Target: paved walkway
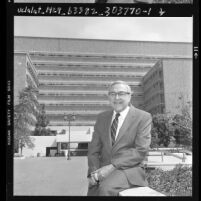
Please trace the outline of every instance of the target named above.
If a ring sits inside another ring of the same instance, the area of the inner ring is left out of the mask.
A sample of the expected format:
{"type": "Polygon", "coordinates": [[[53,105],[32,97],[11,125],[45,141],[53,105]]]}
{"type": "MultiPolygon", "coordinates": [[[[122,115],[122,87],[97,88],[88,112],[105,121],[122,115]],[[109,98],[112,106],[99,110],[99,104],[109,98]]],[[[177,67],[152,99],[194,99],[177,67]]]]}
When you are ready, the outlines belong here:
{"type": "MultiPolygon", "coordinates": [[[[148,162],[149,164],[153,164],[156,167],[160,168],[164,170],[170,170],[174,168],[175,166],[175,164],[179,164],[179,163],[183,165],[187,165],[191,164],[192,166],[192,155],[186,155],[186,157],[185,162],[182,162],[182,159],[172,156],[166,155],[163,156],[163,161],[161,156],[154,156],[154,154],[152,153],[153,155],[150,155],[148,158],[148,162]],[[158,163],[162,165],[157,166],[156,164],[158,163]]],[[[184,155],[181,153],[173,153],[176,155],[181,157],[184,155]]],[[[162,154],[159,152],[155,152],[155,154],[162,154]]]]}
{"type": "Polygon", "coordinates": [[[53,196],[51,195],[58,196],[85,196],[87,192],[87,157],[72,157],[70,161],[63,157],[39,157],[37,158],[14,159],[14,195],[38,195],[38,196],[42,195],[53,196]]]}

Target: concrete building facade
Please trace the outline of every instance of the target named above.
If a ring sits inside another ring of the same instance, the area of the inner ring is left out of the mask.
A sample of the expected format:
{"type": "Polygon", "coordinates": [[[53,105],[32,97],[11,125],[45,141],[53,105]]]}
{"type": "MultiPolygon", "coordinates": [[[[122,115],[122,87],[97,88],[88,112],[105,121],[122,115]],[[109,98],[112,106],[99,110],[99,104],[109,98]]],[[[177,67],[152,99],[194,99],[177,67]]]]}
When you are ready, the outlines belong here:
{"type": "Polygon", "coordinates": [[[66,129],[67,122],[64,121],[64,114],[75,113],[77,118],[71,125],[75,127],[81,127],[86,130],[94,125],[98,113],[110,107],[107,98],[107,90],[110,83],[116,80],[123,80],[130,84],[133,92],[132,100],[132,104],[153,114],[169,112],[174,113],[178,112],[177,109],[179,97],[183,94],[186,98],[187,102],[192,101],[192,43],[153,42],[137,41],[102,40],[80,39],[46,38],[30,37],[15,37],[14,44],[14,94],[15,103],[17,103],[17,94],[19,90],[28,85],[34,85],[39,91],[38,100],[40,104],[45,104],[46,112],[50,121],[49,127],[53,130],[58,130],[66,129]]]}

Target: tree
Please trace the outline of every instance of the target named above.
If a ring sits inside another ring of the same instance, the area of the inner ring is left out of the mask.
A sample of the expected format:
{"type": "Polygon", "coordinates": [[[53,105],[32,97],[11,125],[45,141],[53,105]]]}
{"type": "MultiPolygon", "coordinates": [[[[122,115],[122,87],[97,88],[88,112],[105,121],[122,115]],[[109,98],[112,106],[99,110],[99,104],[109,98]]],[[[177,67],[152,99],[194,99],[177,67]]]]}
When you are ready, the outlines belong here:
{"type": "Polygon", "coordinates": [[[48,128],[49,129],[45,128],[48,126],[49,122],[48,118],[47,117],[45,109],[45,105],[43,104],[42,103],[40,111],[37,116],[36,118],[37,120],[35,127],[35,129],[33,133],[33,135],[38,136],[48,136],[52,135],[52,133],[50,129],[48,128]]]}
{"type": "Polygon", "coordinates": [[[192,147],[192,112],[191,107],[192,109],[192,105],[191,101],[186,102],[183,95],[181,95],[179,99],[180,99],[180,104],[178,107],[180,110],[180,114],[177,114],[173,115],[172,120],[172,125],[174,126],[176,143],[179,145],[181,144],[190,148],[192,147]]]}
{"type": "Polygon", "coordinates": [[[192,148],[192,103],[185,98],[184,94],[181,93],[179,97],[179,103],[177,107],[178,111],[176,114],[158,114],[153,116],[153,127],[151,132],[152,136],[151,147],[155,147],[164,146],[166,147],[171,146],[185,146],[191,150],[192,148]]]}
{"type": "Polygon", "coordinates": [[[157,115],[153,115],[153,120],[152,118],[153,126],[151,132],[152,138],[151,147],[157,147],[163,145],[161,146],[168,147],[172,141],[173,143],[174,141],[174,131],[173,127],[170,122],[170,118],[171,119],[167,114],[155,114],[157,115]]]}
{"type": "Polygon", "coordinates": [[[31,126],[34,126],[35,122],[33,118],[37,115],[39,104],[37,100],[37,91],[35,88],[28,86],[20,91],[19,94],[19,103],[14,106],[14,144],[15,150],[19,147],[21,150],[21,156],[22,154],[23,147],[28,146],[29,148],[33,148],[34,146],[33,142],[30,136],[31,134],[31,126]]]}

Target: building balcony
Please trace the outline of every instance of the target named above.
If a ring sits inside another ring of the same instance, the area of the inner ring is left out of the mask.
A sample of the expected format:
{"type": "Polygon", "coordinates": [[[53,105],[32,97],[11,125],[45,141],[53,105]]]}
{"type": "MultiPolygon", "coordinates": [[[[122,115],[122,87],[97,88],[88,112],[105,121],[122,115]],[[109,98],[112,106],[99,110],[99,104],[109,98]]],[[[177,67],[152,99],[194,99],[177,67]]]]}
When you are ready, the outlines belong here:
{"type": "Polygon", "coordinates": [[[70,102],[77,101],[97,101],[95,102],[106,100],[104,101],[108,100],[107,95],[100,95],[102,94],[98,95],[99,94],[93,95],[86,95],[82,94],[84,95],[78,94],[71,94],[69,95],[59,95],[61,96],[55,95],[42,95],[38,96],[38,101],[53,101],[67,103],[69,100],[70,102]]]}
{"type": "MultiPolygon", "coordinates": [[[[100,96],[106,96],[108,95],[108,91],[92,91],[94,90],[88,91],[77,91],[73,90],[65,91],[49,91],[51,90],[45,91],[43,90],[42,92],[40,89],[39,93],[39,97],[46,96],[57,96],[55,97],[60,96],[64,97],[67,96],[85,96],[89,95],[100,96]]],[[[142,92],[134,92],[132,96],[137,97],[142,96],[145,94],[142,92]]]]}
{"type": "Polygon", "coordinates": [[[58,61],[63,63],[66,62],[91,62],[96,63],[94,62],[103,63],[120,63],[118,62],[125,63],[145,63],[154,64],[158,61],[158,57],[151,56],[147,57],[146,57],[143,55],[120,55],[112,54],[114,55],[104,54],[82,54],[66,53],[62,52],[58,53],[42,52],[35,52],[29,54],[32,61],[35,62],[58,62],[58,61]]]}
{"type": "MultiPolygon", "coordinates": [[[[45,107],[46,111],[52,111],[54,112],[66,110],[67,111],[71,110],[75,111],[80,110],[80,111],[85,110],[83,111],[88,110],[107,110],[111,108],[109,101],[105,102],[96,102],[98,103],[90,102],[85,102],[81,101],[77,103],[75,102],[73,102],[68,104],[58,103],[58,102],[54,104],[55,103],[50,102],[49,104],[47,103],[45,103],[45,107]]],[[[138,101],[134,100],[136,101],[132,101],[132,104],[138,107],[140,107],[144,104],[143,103],[142,101],[138,101]]]]}
{"type": "Polygon", "coordinates": [[[107,104],[110,102],[107,100],[84,100],[80,99],[78,100],[68,100],[62,101],[46,100],[39,100],[39,103],[42,104],[48,105],[52,104],[56,104],[54,105],[59,104],[67,105],[76,104],[97,104],[95,103],[100,104],[107,104]]]}
{"type": "Polygon", "coordinates": [[[70,77],[72,76],[89,77],[93,76],[98,77],[114,77],[118,76],[135,77],[139,78],[143,77],[146,73],[147,72],[128,72],[124,69],[121,70],[123,71],[116,72],[115,69],[111,70],[110,72],[102,71],[96,70],[98,71],[86,71],[82,69],[83,70],[77,71],[59,71],[55,72],[45,71],[39,71],[38,74],[39,78],[41,76],[51,76],[55,77],[60,76],[64,77],[65,76],[70,77]]]}
{"type": "Polygon", "coordinates": [[[134,75],[129,76],[123,75],[107,75],[105,76],[96,74],[98,75],[94,76],[96,75],[56,75],[58,76],[50,75],[40,75],[38,76],[39,82],[43,82],[46,81],[51,82],[55,82],[59,81],[60,82],[64,82],[69,83],[69,81],[72,81],[77,82],[79,81],[86,82],[84,81],[89,82],[89,81],[98,83],[99,82],[113,82],[117,80],[121,80],[127,82],[141,82],[143,77],[142,76],[138,76],[138,77],[134,75]]]}
{"type": "MultiPolygon", "coordinates": [[[[39,87],[39,92],[42,94],[73,94],[71,93],[78,94],[108,94],[108,87],[103,89],[104,88],[87,86],[86,87],[82,86],[63,86],[48,86],[42,85],[44,86],[39,87]]],[[[143,94],[143,90],[142,87],[136,87],[133,89],[132,87],[131,89],[134,93],[135,94],[143,94]]]]}
{"type": "MultiPolygon", "coordinates": [[[[42,95],[38,96],[38,100],[41,104],[41,102],[50,103],[50,100],[53,103],[61,103],[65,104],[77,101],[80,102],[78,101],[94,102],[99,102],[99,100],[102,104],[102,101],[108,101],[108,97],[107,94],[70,94],[66,95],[42,95]]],[[[132,97],[137,101],[143,101],[144,97],[143,95],[134,94],[132,97]]]]}
{"type": "MultiPolygon", "coordinates": [[[[111,83],[111,82],[98,83],[96,82],[82,82],[78,81],[76,82],[72,82],[70,81],[69,83],[63,82],[55,82],[41,81],[39,86],[39,90],[42,89],[56,89],[65,90],[70,89],[74,90],[78,89],[87,90],[93,89],[98,90],[108,90],[108,88],[111,83]]],[[[142,85],[140,82],[126,82],[130,85],[131,89],[135,90],[139,89],[143,90],[142,85]]]]}
{"type": "MultiPolygon", "coordinates": [[[[40,80],[40,87],[43,86],[67,86],[71,85],[73,86],[78,85],[82,85],[99,86],[103,86],[110,87],[108,86],[112,83],[111,79],[110,81],[107,81],[107,80],[103,82],[100,80],[101,81],[87,80],[62,80],[64,81],[56,80],[52,81],[48,80],[40,80]]],[[[132,86],[135,87],[142,87],[142,83],[138,81],[127,81],[128,84],[132,87],[132,86]]]]}
{"type": "Polygon", "coordinates": [[[110,64],[111,65],[105,64],[81,64],[41,64],[36,63],[35,66],[35,67],[37,70],[37,72],[50,72],[61,73],[82,72],[82,71],[87,72],[102,72],[100,73],[107,72],[119,72],[119,73],[123,72],[142,73],[146,73],[151,69],[151,65],[146,64],[146,65],[140,64],[130,64],[132,65],[124,64],[114,64],[116,65],[110,64]]]}
{"type": "Polygon", "coordinates": [[[109,105],[109,101],[100,101],[94,102],[96,101],[89,101],[91,100],[83,102],[81,99],[80,101],[73,102],[75,101],[69,102],[55,102],[57,103],[53,102],[50,102],[45,104],[46,107],[67,107],[65,106],[73,107],[77,106],[79,107],[83,107],[87,106],[86,107],[90,106],[94,107],[92,106],[105,106],[109,105]]]}
{"type": "Polygon", "coordinates": [[[85,110],[83,111],[88,110],[105,110],[110,108],[109,102],[108,104],[101,104],[103,105],[99,104],[97,105],[93,104],[77,105],[75,104],[71,105],[73,104],[67,105],[45,105],[46,112],[47,111],[62,111],[67,110],[65,111],[72,110],[81,110],[79,111],[85,110]]]}
{"type": "Polygon", "coordinates": [[[77,109],[73,110],[64,110],[66,109],[62,110],[52,111],[46,110],[46,115],[49,116],[61,116],[65,114],[65,113],[68,114],[74,113],[78,115],[79,114],[81,116],[91,116],[91,115],[93,116],[98,114],[104,111],[104,109],[100,110],[75,110],[77,109]]]}

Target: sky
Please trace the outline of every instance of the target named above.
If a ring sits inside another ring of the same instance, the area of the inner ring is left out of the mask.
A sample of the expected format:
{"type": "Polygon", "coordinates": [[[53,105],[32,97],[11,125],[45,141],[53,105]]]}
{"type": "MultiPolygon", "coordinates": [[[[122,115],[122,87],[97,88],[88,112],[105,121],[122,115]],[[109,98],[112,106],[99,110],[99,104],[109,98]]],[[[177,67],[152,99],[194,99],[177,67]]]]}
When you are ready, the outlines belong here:
{"type": "Polygon", "coordinates": [[[192,17],[44,17],[16,16],[14,20],[14,36],[31,36],[65,38],[102,39],[127,40],[140,41],[157,41],[180,42],[192,42],[192,17]]]}

